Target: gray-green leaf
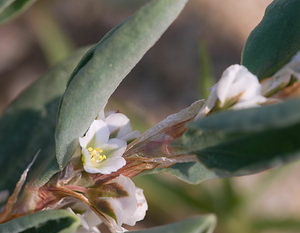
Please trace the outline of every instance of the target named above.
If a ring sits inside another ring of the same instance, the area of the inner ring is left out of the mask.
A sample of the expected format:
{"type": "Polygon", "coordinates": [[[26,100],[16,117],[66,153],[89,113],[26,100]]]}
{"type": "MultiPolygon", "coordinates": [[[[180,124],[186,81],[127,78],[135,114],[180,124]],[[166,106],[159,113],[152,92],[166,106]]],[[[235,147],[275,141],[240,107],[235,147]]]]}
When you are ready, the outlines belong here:
{"type": "Polygon", "coordinates": [[[274,0],[267,9],[264,17],[260,24],[252,31],[246,43],[243,53],[242,60],[242,64],[248,68],[251,72],[255,74],[261,79],[267,78],[273,74],[289,61],[300,49],[300,4],[300,0],[274,0]]]}
{"type": "Polygon", "coordinates": [[[291,160],[298,159],[300,155],[300,139],[299,135],[300,125],[300,100],[296,99],[282,103],[269,106],[233,111],[228,111],[215,114],[188,124],[188,130],[174,145],[180,151],[197,155],[201,163],[205,165],[209,170],[214,172],[216,176],[223,177],[251,174],[272,167],[281,165],[291,160]]]}
{"type": "Polygon", "coordinates": [[[175,176],[179,179],[188,183],[193,184],[198,184],[207,180],[211,179],[216,178],[216,174],[212,171],[211,171],[204,166],[198,162],[190,162],[186,163],[178,163],[173,166],[162,170],[166,171],[175,176]]]}
{"type": "Polygon", "coordinates": [[[1,24],[11,19],[24,11],[36,1],[37,0],[5,0],[1,2],[0,3],[0,24],[1,24]]]}
{"type": "Polygon", "coordinates": [[[191,218],[178,222],[162,226],[139,231],[134,231],[131,233],[212,233],[214,230],[216,223],[216,217],[213,215],[208,215],[206,216],[198,216],[191,218]]]}
{"type": "Polygon", "coordinates": [[[154,44],[168,27],[176,18],[188,0],[154,0],[141,9],[135,14],[116,27],[103,38],[94,48],[90,50],[82,61],[81,61],[70,79],[68,87],[64,95],[58,117],[56,132],[56,153],[58,162],[61,168],[64,167],[78,146],[78,137],[83,135],[97,115],[105,106],[109,98],[125,76],[126,76],[142,57],[154,44]]]}
{"type": "Polygon", "coordinates": [[[14,219],[6,223],[0,225],[0,233],[38,233],[42,232],[65,233],[72,233],[76,231],[80,224],[80,219],[75,215],[67,211],[63,210],[50,210],[46,211],[37,212],[37,213],[14,219]]]}
{"type": "Polygon", "coordinates": [[[67,59],[50,70],[36,82],[19,96],[6,110],[0,119],[0,169],[2,173],[0,181],[0,190],[7,189],[12,190],[24,170],[31,161],[34,155],[40,150],[38,158],[32,169],[38,168],[39,171],[44,170],[44,176],[39,176],[40,179],[45,178],[44,182],[54,174],[58,170],[58,165],[55,158],[55,145],[54,136],[57,112],[59,101],[65,89],[69,76],[83,54],[87,50],[83,50],[73,54],[72,58],[67,59]]]}

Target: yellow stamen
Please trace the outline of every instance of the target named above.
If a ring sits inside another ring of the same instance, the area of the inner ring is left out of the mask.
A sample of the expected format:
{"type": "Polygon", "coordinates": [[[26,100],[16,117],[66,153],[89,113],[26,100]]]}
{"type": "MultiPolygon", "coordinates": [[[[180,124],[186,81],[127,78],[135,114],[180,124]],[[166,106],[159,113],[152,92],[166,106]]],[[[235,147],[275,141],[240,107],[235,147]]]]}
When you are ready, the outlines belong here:
{"type": "Polygon", "coordinates": [[[88,150],[91,157],[91,161],[94,162],[98,163],[106,159],[107,158],[106,155],[100,153],[104,152],[103,151],[102,149],[98,148],[94,149],[91,147],[89,147],[88,150]]]}

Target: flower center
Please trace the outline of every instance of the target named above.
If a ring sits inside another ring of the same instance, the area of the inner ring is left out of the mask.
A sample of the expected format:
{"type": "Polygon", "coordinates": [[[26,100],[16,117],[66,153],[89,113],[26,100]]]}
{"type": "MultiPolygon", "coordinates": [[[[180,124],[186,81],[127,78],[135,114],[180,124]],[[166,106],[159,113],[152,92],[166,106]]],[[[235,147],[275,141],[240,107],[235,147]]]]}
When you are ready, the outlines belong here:
{"type": "Polygon", "coordinates": [[[91,157],[91,161],[94,162],[98,163],[106,159],[106,155],[104,153],[103,155],[103,150],[97,147],[96,149],[95,149],[91,147],[90,148],[89,146],[88,151],[91,157]]]}

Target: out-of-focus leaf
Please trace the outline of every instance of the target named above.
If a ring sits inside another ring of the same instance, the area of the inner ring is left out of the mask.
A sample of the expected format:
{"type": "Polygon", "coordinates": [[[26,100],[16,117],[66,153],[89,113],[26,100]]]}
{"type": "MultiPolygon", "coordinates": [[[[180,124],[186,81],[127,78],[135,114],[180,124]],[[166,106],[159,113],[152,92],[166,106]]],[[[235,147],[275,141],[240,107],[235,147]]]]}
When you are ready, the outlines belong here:
{"type": "Polygon", "coordinates": [[[41,1],[30,13],[30,23],[40,47],[47,61],[47,63],[51,65],[56,64],[66,58],[71,54],[75,47],[72,40],[59,22],[57,18],[51,8],[52,1],[41,1]]]}
{"type": "Polygon", "coordinates": [[[3,233],[24,233],[22,232],[31,233],[43,232],[68,233],[72,233],[76,231],[80,224],[80,219],[75,215],[67,211],[63,210],[50,210],[46,211],[37,212],[37,213],[14,219],[6,223],[0,225],[0,232],[3,233]]]}
{"type": "Polygon", "coordinates": [[[176,18],[183,8],[188,0],[154,0],[141,9],[135,14],[113,29],[92,49],[87,54],[78,65],[70,79],[70,82],[62,100],[57,122],[56,133],[56,151],[57,159],[61,169],[64,167],[78,146],[78,137],[83,135],[97,115],[99,111],[103,109],[111,95],[123,79],[160,37],[163,33],[176,18]]]}
{"type": "Polygon", "coordinates": [[[197,155],[201,163],[205,165],[209,170],[214,171],[217,176],[223,177],[250,174],[276,166],[281,165],[293,159],[297,159],[300,155],[300,139],[299,135],[300,125],[300,99],[295,99],[283,103],[256,108],[234,111],[228,111],[215,114],[188,124],[188,130],[174,145],[180,151],[197,155]]]}
{"type": "Polygon", "coordinates": [[[69,76],[83,54],[86,50],[72,54],[74,55],[65,61],[49,70],[46,74],[20,95],[6,110],[0,119],[0,168],[2,173],[0,181],[0,190],[7,189],[11,192],[22,173],[37,152],[40,151],[38,158],[32,169],[38,168],[39,171],[45,170],[44,176],[38,178],[46,180],[54,174],[58,170],[58,165],[55,158],[55,146],[54,135],[56,122],[56,118],[59,101],[65,89],[69,76]]]}
{"type": "Polygon", "coordinates": [[[200,70],[199,85],[199,89],[201,98],[207,99],[210,93],[209,88],[210,88],[214,85],[215,81],[215,79],[213,73],[213,69],[211,61],[211,58],[209,53],[207,44],[206,44],[205,40],[199,40],[198,47],[200,62],[200,70]]]}
{"type": "Polygon", "coordinates": [[[178,222],[158,227],[152,228],[145,230],[131,232],[134,233],[212,233],[215,227],[216,223],[216,217],[213,215],[208,215],[206,216],[198,216],[191,218],[178,222]]]}
{"type": "Polygon", "coordinates": [[[289,218],[285,219],[279,218],[264,218],[260,217],[262,218],[255,219],[252,224],[253,231],[256,232],[263,232],[272,230],[276,231],[287,232],[298,232],[300,229],[300,223],[299,219],[295,219],[289,218]]]}
{"type": "Polygon", "coordinates": [[[5,0],[2,2],[0,2],[0,24],[1,24],[11,19],[24,11],[36,1],[37,0],[5,0]]]}
{"type": "Polygon", "coordinates": [[[0,13],[8,7],[14,0],[2,0],[0,3],[0,13]]]}
{"type": "Polygon", "coordinates": [[[263,79],[272,75],[290,60],[300,49],[300,39],[299,41],[300,33],[300,0],[274,0],[267,9],[264,17],[259,25],[251,33],[246,43],[243,53],[242,60],[242,64],[248,68],[253,73],[257,75],[259,79],[263,79]]]}
{"type": "Polygon", "coordinates": [[[178,163],[173,166],[169,168],[166,168],[165,170],[178,178],[188,183],[194,184],[198,184],[202,182],[216,177],[215,173],[209,170],[198,162],[190,162],[188,163],[178,163]]]}

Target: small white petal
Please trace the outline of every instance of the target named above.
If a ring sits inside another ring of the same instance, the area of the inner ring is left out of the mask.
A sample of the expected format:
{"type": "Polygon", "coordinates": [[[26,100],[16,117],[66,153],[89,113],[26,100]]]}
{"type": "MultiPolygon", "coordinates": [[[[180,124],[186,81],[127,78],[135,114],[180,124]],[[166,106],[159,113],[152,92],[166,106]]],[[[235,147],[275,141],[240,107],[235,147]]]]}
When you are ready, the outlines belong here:
{"type": "Polygon", "coordinates": [[[228,93],[232,92],[232,88],[231,87],[236,77],[236,75],[239,69],[239,66],[237,65],[233,65],[229,67],[223,72],[223,73],[217,85],[217,94],[218,98],[222,104],[224,104],[227,98],[232,96],[228,93]]]}
{"type": "Polygon", "coordinates": [[[91,157],[87,149],[86,148],[82,148],[82,155],[84,158],[84,164],[88,166],[91,166],[91,157]]]}
{"type": "Polygon", "coordinates": [[[132,131],[129,118],[123,114],[119,113],[115,113],[110,115],[106,118],[106,122],[109,128],[111,134],[112,133],[119,129],[117,136],[117,138],[121,138],[125,136],[131,132],[132,131]]]}
{"type": "Polygon", "coordinates": [[[98,120],[99,122],[99,126],[101,123],[101,128],[97,128],[99,129],[97,130],[95,135],[96,139],[96,145],[101,145],[107,143],[109,139],[109,129],[104,121],[100,120],[98,120]]]}
{"type": "Polygon", "coordinates": [[[122,157],[115,157],[113,158],[109,158],[100,162],[98,166],[96,167],[84,166],[84,169],[89,173],[94,173],[109,174],[118,170],[124,166],[126,165],[126,160],[122,157]]]}
{"type": "Polygon", "coordinates": [[[147,202],[143,193],[143,190],[139,188],[136,188],[136,194],[137,204],[137,208],[133,216],[131,217],[135,220],[133,221],[140,221],[144,219],[146,214],[147,209],[148,211],[148,206],[147,202]]]}
{"type": "Polygon", "coordinates": [[[219,82],[218,81],[217,94],[218,98],[223,105],[227,99],[230,99],[242,94],[241,100],[250,100],[253,96],[260,95],[260,91],[261,91],[259,82],[256,76],[247,70],[244,66],[238,65],[232,65],[225,70],[219,82]]]}
{"type": "Polygon", "coordinates": [[[111,153],[110,157],[121,157],[124,153],[126,151],[127,143],[126,141],[120,139],[114,138],[112,139],[110,139],[106,145],[103,145],[103,150],[113,150],[112,155],[111,153]]]}
{"type": "Polygon", "coordinates": [[[79,142],[81,147],[83,148],[88,146],[89,143],[93,143],[92,144],[96,143],[101,145],[101,144],[106,144],[109,138],[109,130],[105,122],[101,120],[94,120],[87,132],[85,136],[79,138],[79,142]],[[95,142],[92,141],[95,140],[95,142]]]}
{"type": "Polygon", "coordinates": [[[141,189],[137,188],[130,178],[121,175],[113,181],[121,185],[125,189],[129,196],[118,198],[108,198],[109,202],[113,208],[117,218],[117,224],[116,228],[120,228],[122,224],[126,224],[132,226],[136,224],[136,222],[141,220],[144,218],[147,208],[147,204],[141,189]]]}
{"type": "Polygon", "coordinates": [[[267,101],[267,98],[266,98],[262,96],[258,96],[258,97],[255,98],[255,97],[248,101],[241,101],[237,103],[233,106],[232,105],[232,109],[236,109],[235,110],[239,109],[243,109],[248,108],[261,106],[259,105],[267,101]]]}

